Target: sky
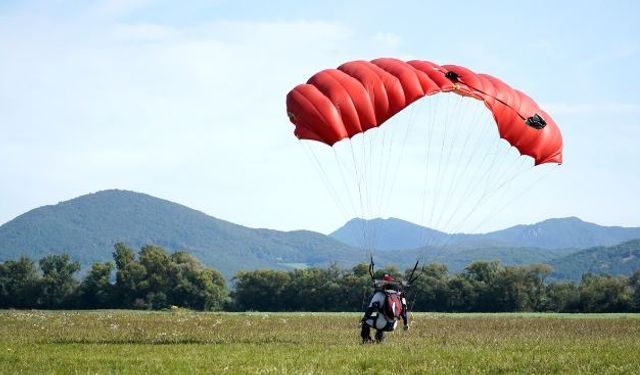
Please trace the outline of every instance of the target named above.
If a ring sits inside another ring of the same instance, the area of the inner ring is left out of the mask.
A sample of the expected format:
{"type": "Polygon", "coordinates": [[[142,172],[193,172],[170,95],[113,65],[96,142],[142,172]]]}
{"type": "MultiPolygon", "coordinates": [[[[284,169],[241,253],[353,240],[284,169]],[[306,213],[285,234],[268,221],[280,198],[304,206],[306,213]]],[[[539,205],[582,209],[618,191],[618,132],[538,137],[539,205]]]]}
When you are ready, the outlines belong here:
{"type": "Polygon", "coordinates": [[[107,1],[2,1],[0,8],[0,225],[31,209],[106,189],[127,189],[167,199],[238,224],[283,230],[306,229],[327,233],[341,226],[347,218],[333,205],[287,119],[284,100],[287,92],[316,72],[350,60],[389,57],[430,60],[440,64],[453,63],[496,76],[533,97],[558,123],[564,138],[564,164],[495,222],[495,228],[536,222],[553,217],[574,216],[603,225],[640,226],[640,97],[636,72],[640,66],[640,4],[636,1],[495,1],[446,3],[433,1],[180,1],[119,0],[107,1]]]}

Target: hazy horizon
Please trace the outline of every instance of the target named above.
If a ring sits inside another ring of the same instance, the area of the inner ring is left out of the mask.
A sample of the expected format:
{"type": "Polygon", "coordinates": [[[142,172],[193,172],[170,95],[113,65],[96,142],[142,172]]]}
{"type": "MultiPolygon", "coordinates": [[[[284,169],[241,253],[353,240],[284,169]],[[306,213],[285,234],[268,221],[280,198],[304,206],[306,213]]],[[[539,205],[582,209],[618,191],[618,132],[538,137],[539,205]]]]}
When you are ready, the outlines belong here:
{"type": "MultiPolygon", "coordinates": [[[[101,191],[91,192],[75,197],[37,207],[34,207],[5,222],[0,223],[1,226],[24,214],[42,207],[52,206],[89,195],[109,191],[119,191],[131,193],[142,194],[150,196],[184,206],[191,209],[202,212],[198,207],[191,207],[179,202],[151,195],[144,192],[135,191],[120,189],[106,189],[101,191]]],[[[477,232],[472,233],[479,234],[486,233],[510,228],[519,225],[530,225],[537,224],[544,221],[560,219],[570,219],[574,218],[584,222],[606,227],[615,227],[615,225],[611,225],[606,223],[602,223],[589,221],[576,216],[568,216],[564,217],[550,217],[539,221],[527,223],[516,223],[489,231],[477,232]]],[[[359,217],[353,217],[344,222],[340,223],[334,228],[326,232],[318,232],[327,235],[329,235],[342,227],[352,220],[389,220],[391,219],[404,221],[416,225],[431,229],[434,229],[405,219],[389,216],[384,217],[378,217],[370,219],[363,219],[359,217]]],[[[214,218],[256,229],[273,229],[278,230],[277,228],[265,227],[256,227],[234,222],[226,218],[208,214],[204,212],[207,215],[214,218]]],[[[312,230],[308,228],[299,228],[295,229],[290,229],[290,231],[301,230],[312,230]]],[[[620,226],[630,228],[635,226],[620,226]]],[[[468,233],[466,232],[457,232],[460,233],[468,233]]],[[[446,233],[453,234],[453,233],[446,232],[446,233]]]]}

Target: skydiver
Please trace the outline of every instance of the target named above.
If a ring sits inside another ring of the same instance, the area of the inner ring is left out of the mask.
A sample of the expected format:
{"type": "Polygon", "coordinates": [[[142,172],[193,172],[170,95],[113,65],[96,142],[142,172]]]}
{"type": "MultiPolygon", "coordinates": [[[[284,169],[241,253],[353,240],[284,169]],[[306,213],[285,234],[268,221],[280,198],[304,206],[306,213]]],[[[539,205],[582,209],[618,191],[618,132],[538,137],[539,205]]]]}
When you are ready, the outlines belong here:
{"type": "Polygon", "coordinates": [[[369,343],[373,342],[370,333],[371,327],[376,328],[375,341],[380,344],[384,339],[384,332],[390,332],[395,330],[399,317],[403,320],[404,331],[409,330],[409,324],[407,316],[407,308],[406,299],[402,296],[402,292],[391,275],[385,274],[381,280],[375,280],[374,284],[375,290],[370,303],[361,321],[362,327],[361,331],[362,343],[369,343]]]}

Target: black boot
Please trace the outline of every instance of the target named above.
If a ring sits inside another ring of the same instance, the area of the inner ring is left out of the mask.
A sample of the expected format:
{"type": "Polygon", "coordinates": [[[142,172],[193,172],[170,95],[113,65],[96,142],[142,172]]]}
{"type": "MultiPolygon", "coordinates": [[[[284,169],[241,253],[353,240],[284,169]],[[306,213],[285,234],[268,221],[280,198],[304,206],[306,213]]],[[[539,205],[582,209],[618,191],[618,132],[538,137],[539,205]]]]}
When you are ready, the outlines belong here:
{"type": "Polygon", "coordinates": [[[377,343],[382,343],[384,339],[384,331],[382,330],[377,330],[375,335],[375,339],[377,343]]]}
{"type": "Polygon", "coordinates": [[[363,320],[362,325],[361,333],[360,335],[362,339],[362,343],[364,344],[369,343],[373,341],[371,337],[370,336],[370,329],[369,325],[365,322],[363,320]]]}

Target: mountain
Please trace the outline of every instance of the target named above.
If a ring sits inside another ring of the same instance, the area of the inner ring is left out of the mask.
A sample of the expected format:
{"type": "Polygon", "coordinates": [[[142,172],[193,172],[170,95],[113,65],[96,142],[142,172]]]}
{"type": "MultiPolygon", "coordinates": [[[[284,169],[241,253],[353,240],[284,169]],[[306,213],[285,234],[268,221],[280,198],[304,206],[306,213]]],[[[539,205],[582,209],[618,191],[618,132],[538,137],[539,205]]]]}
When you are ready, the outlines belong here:
{"type": "Polygon", "coordinates": [[[86,267],[94,261],[110,261],[114,243],[121,241],[136,249],[145,244],[156,244],[164,247],[169,251],[185,250],[196,256],[205,264],[221,271],[227,276],[231,276],[240,269],[273,268],[326,265],[333,261],[350,266],[367,258],[362,250],[350,247],[322,234],[309,231],[282,232],[274,230],[249,228],[212,217],[184,206],[144,194],[118,190],[109,190],[83,196],[54,205],[41,207],[28,212],[0,226],[0,261],[26,256],[36,260],[48,254],[67,253],[86,267]]]}
{"type": "Polygon", "coordinates": [[[370,220],[365,220],[360,218],[356,218],[349,221],[343,226],[329,235],[330,236],[344,243],[354,247],[365,248],[371,248],[382,251],[418,248],[424,246],[427,242],[436,243],[444,243],[449,236],[446,233],[423,227],[413,223],[399,219],[394,218],[384,219],[379,218],[370,220]]]}
{"type": "Polygon", "coordinates": [[[363,228],[366,228],[369,247],[383,251],[416,248],[427,246],[442,246],[466,249],[500,247],[505,248],[521,248],[534,247],[544,249],[582,249],[597,246],[610,246],[634,239],[640,238],[640,228],[610,227],[585,222],[575,217],[551,219],[533,225],[520,225],[498,231],[482,234],[448,234],[424,227],[405,221],[393,218],[368,220],[356,219],[351,220],[334,232],[330,236],[344,243],[354,247],[367,247],[363,235],[363,228]]]}
{"type": "Polygon", "coordinates": [[[585,248],[599,246],[611,246],[627,241],[640,238],[640,228],[636,227],[603,226],[583,221],[575,217],[551,219],[532,225],[519,225],[503,230],[487,234],[486,238],[499,240],[508,243],[523,246],[534,246],[551,249],[556,248],[585,248]]]}
{"type": "Polygon", "coordinates": [[[556,270],[553,277],[574,279],[584,272],[627,273],[638,266],[637,241],[609,247],[610,243],[633,236],[640,238],[639,228],[604,227],[584,222],[576,218],[553,219],[532,225],[522,225],[486,234],[447,234],[397,219],[353,220],[330,236],[308,231],[282,231],[249,228],[212,217],[191,208],[144,194],[118,190],[107,190],[29,211],[0,227],[0,261],[26,256],[36,260],[46,255],[64,253],[81,262],[85,271],[94,261],[110,261],[114,243],[121,241],[136,249],[145,244],[157,244],[170,251],[185,250],[198,257],[203,263],[220,271],[229,278],[238,271],[261,268],[282,269],[309,266],[325,266],[332,262],[348,267],[367,260],[369,252],[362,249],[356,239],[361,236],[363,225],[369,225],[368,230],[375,229],[379,235],[375,243],[383,251],[373,250],[378,267],[394,264],[407,269],[418,258],[423,264],[434,262],[446,264],[451,272],[459,272],[472,262],[497,260],[506,265],[541,263],[551,264],[556,270]],[[426,238],[431,241],[430,246],[420,247],[426,238]]]}
{"type": "Polygon", "coordinates": [[[403,250],[395,251],[398,258],[407,259],[420,259],[421,263],[425,264],[430,263],[438,263],[446,265],[450,273],[457,273],[473,262],[478,261],[499,261],[502,265],[509,266],[544,263],[549,264],[558,259],[574,253],[578,250],[570,248],[562,249],[525,248],[503,247],[460,248],[450,247],[445,248],[441,247],[428,247],[426,248],[403,250]]]}
{"type": "Polygon", "coordinates": [[[636,270],[640,269],[640,240],[633,240],[610,247],[606,247],[600,246],[587,249],[556,259],[549,264],[555,269],[550,278],[564,280],[580,280],[582,274],[589,272],[596,274],[622,275],[631,276],[636,270]]]}
{"type": "MultiPolygon", "coordinates": [[[[491,247],[474,249],[449,247],[433,247],[385,252],[385,254],[396,253],[398,259],[420,259],[423,264],[432,263],[440,263],[446,265],[450,273],[458,273],[474,261],[497,261],[506,266],[513,266],[542,263],[552,265],[553,271],[548,277],[548,281],[568,280],[579,281],[583,274],[587,273],[631,276],[635,272],[640,269],[640,238],[612,246],[599,246],[581,250],[577,250],[573,248],[555,249],[503,247],[491,247]]],[[[410,265],[404,264],[405,269],[410,265]]]]}

